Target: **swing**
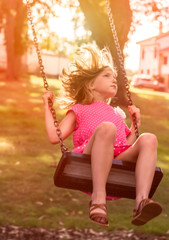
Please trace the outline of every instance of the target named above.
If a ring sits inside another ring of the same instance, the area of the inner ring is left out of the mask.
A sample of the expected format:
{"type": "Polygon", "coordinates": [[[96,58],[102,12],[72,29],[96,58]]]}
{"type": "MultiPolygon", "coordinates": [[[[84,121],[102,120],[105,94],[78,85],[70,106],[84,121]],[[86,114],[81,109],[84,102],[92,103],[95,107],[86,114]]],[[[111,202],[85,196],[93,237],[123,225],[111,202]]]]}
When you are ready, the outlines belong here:
{"type": "MultiPolygon", "coordinates": [[[[51,101],[49,101],[49,106],[54,120],[54,124],[56,128],[56,133],[59,139],[62,156],[59,162],[54,175],[54,184],[58,187],[71,189],[83,191],[92,193],[92,186],[91,163],[91,157],[90,155],[72,152],[69,152],[67,147],[64,145],[60,128],[59,127],[59,123],[56,118],[56,114],[51,101]]],[[[135,199],[136,195],[135,170],[136,164],[131,162],[127,162],[114,159],[112,165],[108,178],[106,186],[107,195],[125,198],[135,199]]],[[[112,15],[109,1],[106,0],[106,2],[109,20],[118,56],[120,66],[125,84],[129,105],[133,105],[131,94],[129,90],[129,85],[124,66],[123,59],[112,15]]],[[[37,54],[40,67],[40,72],[44,82],[44,88],[48,91],[48,85],[45,74],[39,47],[36,34],[35,28],[33,22],[31,9],[30,5],[29,0],[26,0],[27,4],[28,16],[31,26],[34,38],[33,39],[37,54]]],[[[151,198],[156,190],[163,176],[162,169],[156,166],[154,177],[149,195],[149,198],[151,198]]],[[[139,135],[135,116],[133,116],[133,120],[134,124],[136,137],[140,136],[139,135]]]]}

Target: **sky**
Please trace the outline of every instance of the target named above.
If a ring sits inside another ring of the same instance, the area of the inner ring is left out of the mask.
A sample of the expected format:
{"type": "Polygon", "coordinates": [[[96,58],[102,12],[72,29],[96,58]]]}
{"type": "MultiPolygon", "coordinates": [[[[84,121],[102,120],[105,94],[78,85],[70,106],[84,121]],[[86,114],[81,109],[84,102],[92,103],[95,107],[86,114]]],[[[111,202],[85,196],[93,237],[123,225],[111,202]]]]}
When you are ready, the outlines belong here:
{"type": "MultiPolygon", "coordinates": [[[[157,22],[152,22],[154,23],[148,22],[145,18],[142,22],[142,25],[137,27],[135,32],[131,35],[125,47],[124,52],[127,56],[125,60],[125,65],[126,69],[129,69],[133,71],[137,71],[139,67],[139,57],[140,49],[138,42],[145,39],[158,35],[159,31],[157,22]]],[[[64,37],[66,37],[73,40],[74,36],[73,23],[71,22],[71,18],[72,18],[74,14],[73,10],[71,10],[68,8],[62,8],[57,5],[55,9],[56,12],[58,16],[57,18],[52,18],[49,20],[49,24],[52,31],[56,32],[59,36],[64,37]]],[[[84,30],[85,29],[81,28],[77,31],[79,35],[84,34],[84,30]]],[[[165,31],[169,30],[169,29],[164,29],[164,32],[165,31]]]]}
{"type": "Polygon", "coordinates": [[[138,70],[139,66],[140,47],[140,45],[136,43],[145,39],[150,38],[154,36],[158,35],[159,31],[157,25],[154,23],[152,23],[145,21],[141,23],[143,24],[142,25],[138,26],[135,32],[130,36],[129,40],[126,44],[125,48],[124,49],[124,54],[127,54],[127,56],[125,60],[125,65],[126,69],[129,69],[134,71],[138,70]]]}

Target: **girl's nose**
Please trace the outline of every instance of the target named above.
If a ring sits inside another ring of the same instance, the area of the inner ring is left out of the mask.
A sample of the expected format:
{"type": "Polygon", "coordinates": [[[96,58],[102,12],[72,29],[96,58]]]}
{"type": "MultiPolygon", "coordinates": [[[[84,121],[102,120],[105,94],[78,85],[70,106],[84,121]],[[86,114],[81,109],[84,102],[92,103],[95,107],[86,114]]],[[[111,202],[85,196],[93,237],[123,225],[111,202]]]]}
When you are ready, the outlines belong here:
{"type": "Polygon", "coordinates": [[[112,81],[112,82],[116,84],[117,84],[117,81],[114,77],[112,81]]]}

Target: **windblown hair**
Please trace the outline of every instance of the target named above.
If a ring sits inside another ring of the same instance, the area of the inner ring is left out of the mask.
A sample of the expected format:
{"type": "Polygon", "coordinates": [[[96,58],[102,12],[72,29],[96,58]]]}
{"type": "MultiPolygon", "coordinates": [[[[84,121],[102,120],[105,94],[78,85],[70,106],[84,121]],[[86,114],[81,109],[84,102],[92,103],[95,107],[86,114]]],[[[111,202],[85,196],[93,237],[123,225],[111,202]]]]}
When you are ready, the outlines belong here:
{"type": "Polygon", "coordinates": [[[64,106],[69,108],[78,103],[81,104],[89,104],[93,102],[93,96],[90,90],[89,86],[91,83],[105,68],[110,67],[113,71],[116,76],[116,71],[113,65],[113,62],[111,54],[108,48],[104,47],[101,51],[96,47],[92,45],[85,45],[79,50],[77,55],[74,60],[68,66],[68,67],[63,69],[61,77],[62,85],[64,92],[64,97],[62,102],[64,106]]]}

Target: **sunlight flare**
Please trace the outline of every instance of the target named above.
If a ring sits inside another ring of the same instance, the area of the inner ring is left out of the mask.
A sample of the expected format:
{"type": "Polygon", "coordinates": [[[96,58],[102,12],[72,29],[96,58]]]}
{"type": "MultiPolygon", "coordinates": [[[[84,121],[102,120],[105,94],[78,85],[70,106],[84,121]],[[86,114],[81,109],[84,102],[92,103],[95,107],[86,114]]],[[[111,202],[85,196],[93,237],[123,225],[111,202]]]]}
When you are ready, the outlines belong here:
{"type": "Polygon", "coordinates": [[[13,151],[11,152],[15,151],[15,146],[6,139],[0,139],[0,152],[13,151]]]}

